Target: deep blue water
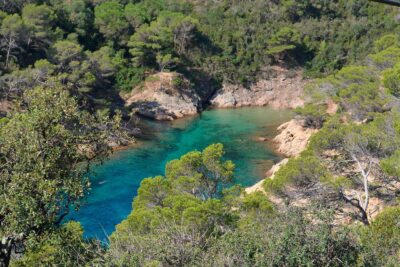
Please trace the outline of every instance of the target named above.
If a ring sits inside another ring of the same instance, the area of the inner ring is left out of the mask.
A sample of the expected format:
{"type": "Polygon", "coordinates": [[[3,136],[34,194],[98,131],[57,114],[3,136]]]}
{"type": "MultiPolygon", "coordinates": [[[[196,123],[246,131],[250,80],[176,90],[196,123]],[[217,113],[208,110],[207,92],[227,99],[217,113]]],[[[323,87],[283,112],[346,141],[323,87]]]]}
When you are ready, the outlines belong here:
{"type": "Polygon", "coordinates": [[[257,137],[274,137],[277,125],[289,118],[290,114],[286,112],[273,110],[266,108],[243,108],[239,109],[216,109],[203,112],[201,116],[170,122],[143,122],[145,129],[146,136],[130,149],[116,152],[111,158],[102,165],[94,167],[91,175],[92,189],[86,200],[86,204],[77,212],[72,213],[68,218],[80,221],[84,228],[86,237],[95,237],[104,239],[115,230],[115,225],[122,221],[130,213],[132,208],[131,204],[142,179],[164,174],[164,168],[167,161],[177,158],[186,153],[193,150],[201,150],[210,144],[219,142],[224,145],[226,153],[225,158],[232,160],[236,166],[235,178],[237,183],[247,186],[252,185],[264,177],[264,173],[280,158],[269,147],[269,143],[257,141],[257,137]]]}

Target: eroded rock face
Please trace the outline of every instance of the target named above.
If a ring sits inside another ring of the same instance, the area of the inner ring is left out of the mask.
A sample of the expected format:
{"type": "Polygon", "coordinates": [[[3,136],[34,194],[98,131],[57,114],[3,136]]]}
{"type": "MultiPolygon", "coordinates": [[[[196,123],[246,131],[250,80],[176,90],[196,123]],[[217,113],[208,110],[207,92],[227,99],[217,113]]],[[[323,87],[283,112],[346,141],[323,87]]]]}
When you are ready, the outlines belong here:
{"type": "Polygon", "coordinates": [[[308,128],[303,127],[303,122],[300,120],[293,119],[283,124],[278,127],[279,134],[272,140],[277,146],[277,151],[282,154],[288,157],[294,157],[298,155],[303,151],[304,151],[312,134],[319,130],[308,128]]]}
{"type": "Polygon", "coordinates": [[[299,107],[304,105],[304,100],[302,99],[304,86],[307,81],[303,79],[302,70],[290,71],[276,66],[272,67],[275,73],[275,77],[260,80],[249,88],[239,85],[226,84],[212,96],[210,102],[212,106],[223,108],[247,106],[268,106],[279,109],[294,108],[299,107]]]}
{"type": "MultiPolygon", "coordinates": [[[[297,156],[306,149],[309,140],[312,134],[319,130],[304,127],[304,122],[300,120],[293,119],[281,125],[277,128],[280,133],[272,140],[277,146],[277,151],[287,157],[295,157],[297,156]]],[[[289,158],[286,158],[274,165],[272,167],[266,174],[267,179],[274,179],[274,176],[277,171],[288,162],[289,158]]],[[[264,192],[263,185],[265,179],[252,186],[245,189],[247,193],[252,193],[258,191],[264,192]]],[[[277,204],[281,203],[283,199],[275,198],[271,199],[270,195],[270,200],[277,204]]]]}
{"type": "Polygon", "coordinates": [[[143,84],[134,88],[130,94],[122,96],[126,102],[126,106],[130,108],[136,113],[142,116],[157,120],[171,120],[198,113],[205,104],[210,104],[215,107],[225,108],[247,106],[268,106],[279,109],[294,108],[304,105],[303,94],[303,87],[307,81],[303,79],[301,70],[289,70],[276,66],[268,67],[274,73],[267,79],[262,79],[248,88],[241,85],[224,84],[223,87],[217,90],[207,82],[203,85],[199,81],[198,88],[194,88],[188,80],[183,75],[176,73],[163,72],[149,76],[143,84]]]}
{"type": "Polygon", "coordinates": [[[137,87],[127,96],[125,96],[125,105],[131,108],[136,114],[157,120],[172,120],[186,116],[196,114],[201,107],[201,99],[197,93],[190,84],[191,83],[178,73],[159,73],[149,77],[144,83],[143,85],[137,87]]]}

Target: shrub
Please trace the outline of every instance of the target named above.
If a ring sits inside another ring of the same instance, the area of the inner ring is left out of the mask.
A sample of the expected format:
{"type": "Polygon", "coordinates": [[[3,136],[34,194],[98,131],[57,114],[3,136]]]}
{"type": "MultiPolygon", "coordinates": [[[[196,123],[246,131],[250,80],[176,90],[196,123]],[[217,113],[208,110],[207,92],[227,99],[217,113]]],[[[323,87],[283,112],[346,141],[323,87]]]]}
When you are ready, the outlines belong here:
{"type": "Polygon", "coordinates": [[[310,128],[314,128],[318,129],[322,128],[323,124],[326,120],[327,115],[326,110],[326,105],[325,105],[306,104],[303,108],[297,108],[295,111],[296,113],[304,118],[304,123],[306,127],[310,128]]]}
{"type": "Polygon", "coordinates": [[[284,188],[288,185],[293,184],[297,186],[305,186],[310,184],[314,182],[322,181],[330,179],[331,175],[327,169],[321,163],[320,159],[310,150],[306,150],[297,158],[293,158],[289,160],[287,164],[281,167],[276,173],[273,179],[266,179],[264,183],[264,189],[268,192],[282,192],[284,188]]]}
{"type": "Polygon", "coordinates": [[[360,232],[361,242],[364,247],[364,251],[360,260],[364,266],[391,266],[395,267],[400,261],[400,206],[393,207],[389,207],[383,210],[374,220],[369,227],[363,227],[360,232]]]}
{"type": "Polygon", "coordinates": [[[183,78],[179,76],[175,76],[172,80],[172,82],[173,86],[177,88],[181,88],[184,84],[184,82],[183,78]]]}
{"type": "Polygon", "coordinates": [[[383,82],[384,86],[388,89],[389,93],[396,97],[400,97],[400,64],[397,64],[396,66],[383,72],[383,82]]]}
{"type": "Polygon", "coordinates": [[[144,68],[124,67],[117,72],[116,77],[116,88],[121,91],[128,92],[130,92],[133,88],[139,84],[144,80],[144,76],[145,72],[144,68]]]}

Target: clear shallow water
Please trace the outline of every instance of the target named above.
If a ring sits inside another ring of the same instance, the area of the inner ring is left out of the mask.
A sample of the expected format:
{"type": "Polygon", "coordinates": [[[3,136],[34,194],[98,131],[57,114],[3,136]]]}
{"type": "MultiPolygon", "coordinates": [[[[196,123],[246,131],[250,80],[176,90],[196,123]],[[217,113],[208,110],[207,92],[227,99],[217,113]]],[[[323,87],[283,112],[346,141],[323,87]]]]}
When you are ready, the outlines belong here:
{"type": "Polygon", "coordinates": [[[84,228],[86,237],[95,237],[103,239],[114,231],[115,225],[122,221],[132,210],[132,202],[142,179],[158,175],[163,175],[166,162],[179,157],[192,150],[201,150],[213,143],[223,143],[226,153],[225,158],[233,161],[236,166],[235,178],[237,183],[246,186],[252,185],[263,178],[265,172],[280,159],[269,147],[267,142],[258,142],[256,137],[273,137],[276,133],[276,127],[289,118],[290,112],[272,110],[267,108],[253,108],[227,109],[216,109],[203,112],[201,116],[170,122],[144,122],[144,132],[149,133],[132,148],[114,153],[112,157],[102,165],[93,167],[92,181],[92,189],[86,200],[86,204],[77,212],[72,213],[68,218],[80,221],[84,228]]]}

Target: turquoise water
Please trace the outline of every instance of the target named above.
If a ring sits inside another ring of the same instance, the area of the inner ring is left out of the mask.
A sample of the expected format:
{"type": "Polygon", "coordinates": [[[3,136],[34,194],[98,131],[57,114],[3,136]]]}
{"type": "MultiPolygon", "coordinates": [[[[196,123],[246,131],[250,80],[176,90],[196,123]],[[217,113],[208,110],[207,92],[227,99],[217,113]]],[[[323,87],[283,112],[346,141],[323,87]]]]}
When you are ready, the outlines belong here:
{"type": "Polygon", "coordinates": [[[102,165],[94,167],[91,180],[92,188],[84,206],[77,212],[72,213],[69,218],[80,221],[84,228],[86,237],[96,237],[102,239],[114,231],[115,225],[122,221],[130,213],[132,208],[131,204],[142,179],[164,174],[164,168],[167,161],[177,158],[186,153],[193,150],[201,150],[210,144],[219,142],[224,145],[226,153],[225,158],[233,161],[236,165],[236,182],[245,186],[253,185],[262,178],[267,170],[280,159],[270,148],[268,142],[259,142],[256,137],[273,137],[276,133],[276,127],[291,116],[288,112],[272,110],[267,108],[243,108],[239,109],[216,109],[203,112],[202,115],[173,122],[155,122],[147,121],[143,122],[144,132],[149,133],[132,148],[114,153],[112,157],[102,165]]]}

